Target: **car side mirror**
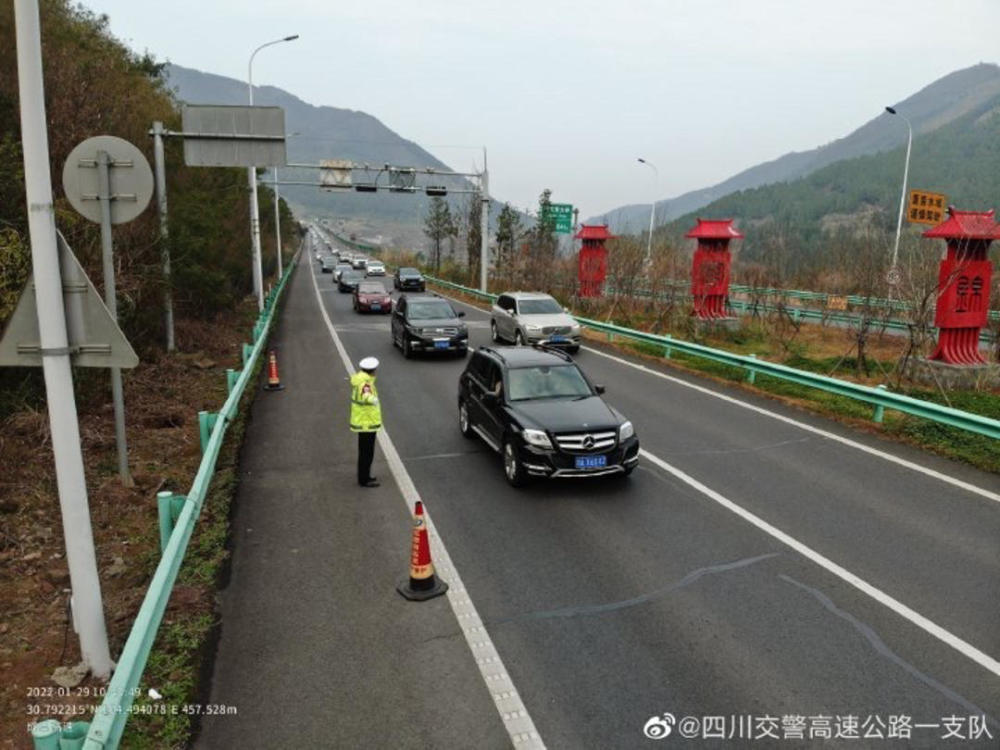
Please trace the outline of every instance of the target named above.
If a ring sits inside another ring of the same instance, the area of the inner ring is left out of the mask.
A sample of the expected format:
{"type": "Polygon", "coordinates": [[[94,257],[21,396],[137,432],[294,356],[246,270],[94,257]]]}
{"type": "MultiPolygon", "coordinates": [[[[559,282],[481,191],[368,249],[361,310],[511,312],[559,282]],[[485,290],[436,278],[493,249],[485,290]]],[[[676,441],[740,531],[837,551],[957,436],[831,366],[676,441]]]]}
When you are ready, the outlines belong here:
{"type": "Polygon", "coordinates": [[[496,405],[499,401],[499,396],[495,392],[491,391],[487,391],[483,393],[483,401],[490,405],[496,405]]]}
{"type": "Polygon", "coordinates": [[[457,317],[461,318],[466,316],[466,314],[464,311],[460,311],[457,313],[457,317]]]}
{"type": "Polygon", "coordinates": [[[606,389],[604,385],[595,385],[595,390],[598,395],[602,395],[604,394],[606,389]]]}

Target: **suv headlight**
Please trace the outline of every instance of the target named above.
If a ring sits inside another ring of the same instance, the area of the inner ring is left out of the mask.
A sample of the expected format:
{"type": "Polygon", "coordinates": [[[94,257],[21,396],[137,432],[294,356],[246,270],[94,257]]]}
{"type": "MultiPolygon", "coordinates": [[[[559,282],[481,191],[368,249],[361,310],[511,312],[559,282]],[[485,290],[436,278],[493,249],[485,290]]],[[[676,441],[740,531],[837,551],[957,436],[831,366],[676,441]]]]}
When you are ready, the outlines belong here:
{"type": "Polygon", "coordinates": [[[544,431],[533,429],[523,429],[522,435],[526,443],[541,448],[551,450],[552,446],[548,436],[544,431]]]}
{"type": "Polygon", "coordinates": [[[541,326],[538,325],[528,324],[525,326],[526,330],[536,332],[541,330],[541,326]]]}
{"type": "Polygon", "coordinates": [[[581,330],[580,325],[574,323],[570,327],[570,333],[573,335],[579,335],[581,330]]]}
{"type": "Polygon", "coordinates": [[[634,434],[634,427],[630,421],[625,421],[619,428],[619,440],[625,440],[632,437],[634,434]]]}

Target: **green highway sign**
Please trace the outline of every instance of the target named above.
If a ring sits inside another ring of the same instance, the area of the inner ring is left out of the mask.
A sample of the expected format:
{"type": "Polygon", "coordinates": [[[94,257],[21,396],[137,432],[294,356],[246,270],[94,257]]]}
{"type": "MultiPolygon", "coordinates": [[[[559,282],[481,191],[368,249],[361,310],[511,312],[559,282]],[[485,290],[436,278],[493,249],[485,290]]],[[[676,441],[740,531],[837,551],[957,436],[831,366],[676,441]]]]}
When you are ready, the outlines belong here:
{"type": "Polygon", "coordinates": [[[572,226],[573,208],[572,204],[564,204],[550,203],[542,220],[553,223],[555,233],[565,234],[572,232],[572,226]]]}

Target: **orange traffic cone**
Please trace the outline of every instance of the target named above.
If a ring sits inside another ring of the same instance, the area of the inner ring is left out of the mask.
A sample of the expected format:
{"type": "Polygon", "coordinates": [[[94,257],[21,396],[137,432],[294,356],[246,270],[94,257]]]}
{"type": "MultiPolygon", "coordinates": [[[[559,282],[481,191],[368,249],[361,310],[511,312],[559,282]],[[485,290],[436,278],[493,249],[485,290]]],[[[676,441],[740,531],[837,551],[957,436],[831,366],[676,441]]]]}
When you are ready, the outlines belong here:
{"type": "Polygon", "coordinates": [[[410,574],[408,581],[402,582],[396,587],[400,594],[409,600],[422,601],[444,594],[448,589],[448,584],[436,577],[431,557],[427,530],[425,522],[422,502],[417,501],[415,505],[414,522],[411,551],[410,574]]]}
{"type": "Polygon", "coordinates": [[[275,349],[269,350],[268,373],[268,382],[264,390],[280,390],[285,388],[280,382],[275,349]]]}

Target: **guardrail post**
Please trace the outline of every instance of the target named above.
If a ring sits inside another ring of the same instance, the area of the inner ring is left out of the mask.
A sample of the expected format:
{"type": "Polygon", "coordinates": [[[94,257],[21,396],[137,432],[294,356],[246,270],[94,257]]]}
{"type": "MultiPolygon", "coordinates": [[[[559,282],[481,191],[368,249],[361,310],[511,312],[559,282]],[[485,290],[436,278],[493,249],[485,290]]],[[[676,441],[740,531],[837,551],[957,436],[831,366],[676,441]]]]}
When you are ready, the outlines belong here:
{"type": "Polygon", "coordinates": [[[218,414],[205,411],[200,411],[198,414],[201,448],[203,455],[207,449],[208,443],[218,418],[218,414]]]}
{"type": "Polygon", "coordinates": [[[792,311],[792,316],[794,321],[796,322],[800,321],[801,309],[793,306],[792,311]]]}
{"type": "Polygon", "coordinates": [[[249,360],[251,352],[253,347],[246,343],[242,343],[242,360],[245,367],[249,360]]]}
{"type": "MultiPolygon", "coordinates": [[[[752,367],[747,367],[746,382],[751,385],[755,384],[756,370],[752,367]]],[[[756,354],[751,353],[747,356],[751,359],[755,359],[757,358],[756,354]]]]}
{"type": "Polygon", "coordinates": [[[34,750],[59,750],[59,740],[61,733],[61,725],[59,721],[52,719],[48,719],[37,723],[32,727],[31,732],[34,750]]]}
{"type": "Polygon", "coordinates": [[[238,379],[241,371],[236,371],[230,368],[226,370],[227,394],[232,393],[238,379]]]}
{"type": "Polygon", "coordinates": [[[177,495],[169,491],[162,491],[157,494],[157,502],[161,549],[161,555],[164,553],[177,520],[187,498],[182,495],[177,495]]]}
{"type": "MultiPolygon", "coordinates": [[[[664,358],[669,359],[672,357],[672,347],[669,343],[664,346],[664,355],[663,353],[664,358]]],[[[672,340],[672,336],[668,333],[665,338],[668,340],[672,340]]]]}
{"type": "MultiPolygon", "coordinates": [[[[880,424],[883,422],[884,414],[884,406],[880,404],[875,405],[872,418],[874,422],[880,424]]],[[[886,385],[881,384],[876,387],[882,391],[887,391],[886,385]]]]}

